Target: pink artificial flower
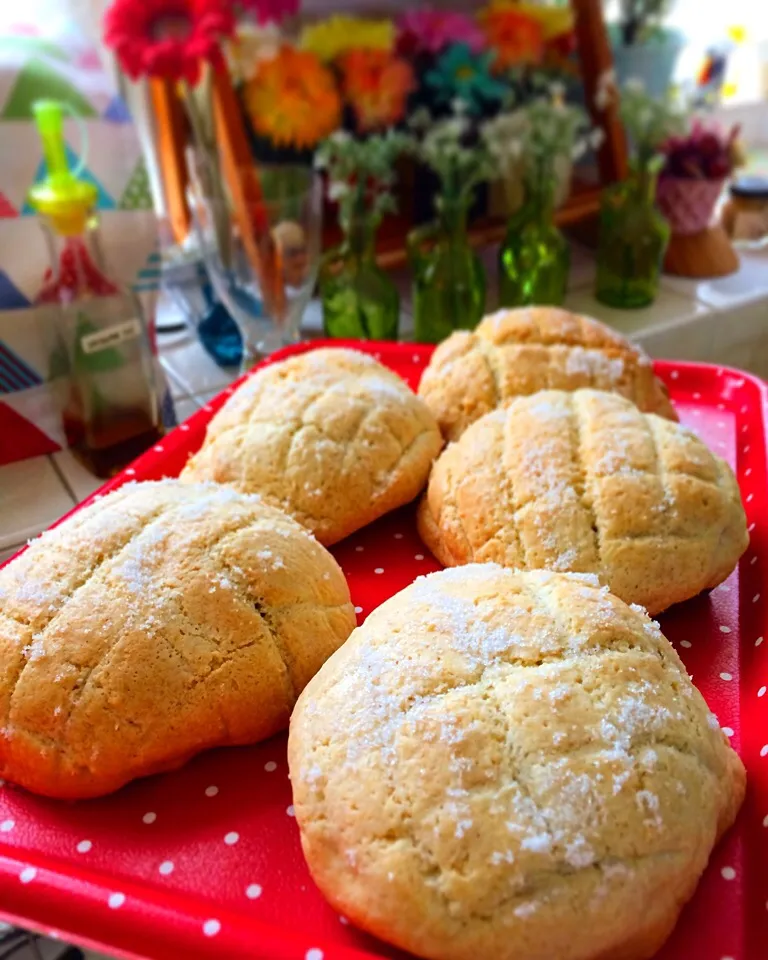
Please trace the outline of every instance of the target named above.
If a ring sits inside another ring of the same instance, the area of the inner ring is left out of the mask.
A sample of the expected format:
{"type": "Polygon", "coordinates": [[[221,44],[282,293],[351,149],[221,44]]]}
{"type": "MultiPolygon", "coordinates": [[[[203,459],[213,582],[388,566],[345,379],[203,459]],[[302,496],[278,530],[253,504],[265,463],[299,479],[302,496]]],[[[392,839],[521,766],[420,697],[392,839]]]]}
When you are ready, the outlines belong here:
{"type": "Polygon", "coordinates": [[[422,52],[437,54],[453,43],[461,43],[468,47],[473,54],[479,54],[486,46],[486,40],[483,33],[472,18],[457,12],[427,8],[405,12],[398,21],[397,51],[402,55],[409,56],[422,52]]]}
{"type": "Polygon", "coordinates": [[[300,0],[235,0],[235,6],[244,13],[252,13],[260,24],[270,22],[279,23],[287,17],[297,14],[300,6],[300,0]]]}

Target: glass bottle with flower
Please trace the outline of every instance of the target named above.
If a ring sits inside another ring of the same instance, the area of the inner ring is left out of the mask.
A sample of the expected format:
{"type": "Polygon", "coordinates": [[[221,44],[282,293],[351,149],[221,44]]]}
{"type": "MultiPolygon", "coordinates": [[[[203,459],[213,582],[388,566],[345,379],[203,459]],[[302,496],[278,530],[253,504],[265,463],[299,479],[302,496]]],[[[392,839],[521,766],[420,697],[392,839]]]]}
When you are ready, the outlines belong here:
{"type": "Polygon", "coordinates": [[[392,190],[396,179],[395,160],[412,143],[408,135],[392,131],[358,140],[346,131],[338,131],[325,141],[317,152],[316,165],[328,173],[330,198],[338,202],[340,224],[344,234],[343,244],[325,254],[321,265],[320,276],[324,329],[328,337],[386,340],[397,340],[399,317],[399,294],[391,278],[377,265],[375,257],[375,236],[384,214],[396,210],[392,190]]]}
{"type": "MultiPolygon", "coordinates": [[[[439,192],[435,199],[436,220],[411,232],[408,237],[408,253],[414,276],[413,304],[415,339],[419,342],[438,342],[457,329],[472,329],[479,322],[485,309],[486,281],[483,265],[469,243],[467,232],[467,215],[477,186],[489,179],[494,169],[488,148],[459,104],[454,104],[454,114],[429,126],[416,147],[420,160],[435,173],[439,182],[439,192]]],[[[431,122],[428,114],[416,118],[416,127],[431,122]]]]}
{"type": "Polygon", "coordinates": [[[564,104],[563,91],[557,86],[548,98],[539,98],[526,106],[498,116],[483,125],[482,135],[497,166],[501,182],[511,188],[517,188],[513,173],[521,169],[524,189],[524,204],[509,220],[506,236],[499,249],[499,299],[502,306],[516,306],[530,304],[561,304],[565,296],[570,265],[570,247],[554,221],[555,193],[558,181],[557,165],[560,158],[579,158],[590,144],[596,145],[598,131],[589,134],[586,114],[581,108],[564,104]]]}
{"type": "MultiPolygon", "coordinates": [[[[662,263],[670,235],[670,226],[655,205],[657,177],[664,161],[658,150],[667,138],[680,132],[684,126],[684,114],[670,100],[654,100],[645,90],[641,82],[629,80],[625,85],[619,101],[620,114],[628,136],[631,152],[628,178],[624,181],[607,187],[602,193],[595,293],[597,299],[611,306],[621,308],[638,308],[650,304],[656,296],[662,263]]],[[[610,74],[598,92],[598,107],[617,94],[610,74]]]]}

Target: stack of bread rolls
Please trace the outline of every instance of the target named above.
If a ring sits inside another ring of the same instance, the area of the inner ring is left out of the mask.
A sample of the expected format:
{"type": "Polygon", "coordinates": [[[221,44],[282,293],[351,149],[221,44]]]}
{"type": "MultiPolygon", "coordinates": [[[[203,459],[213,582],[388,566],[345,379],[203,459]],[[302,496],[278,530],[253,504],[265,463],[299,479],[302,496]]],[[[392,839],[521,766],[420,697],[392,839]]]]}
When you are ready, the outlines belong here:
{"type": "Polygon", "coordinates": [[[646,355],[596,320],[544,307],[494,313],[471,332],[456,333],[435,350],[416,396],[402,380],[367,354],[347,349],[318,348],[266,366],[244,381],[209,424],[205,440],[176,480],[128,484],[65,520],[0,571],[0,776],[42,794],[73,799],[104,794],[137,777],[174,768],[206,747],[252,743],[290,725],[289,758],[297,819],[310,872],[331,903],[360,927],[431,960],[643,960],[659,949],[694,890],[715,842],[734,820],[744,793],[744,769],[659,626],[648,617],[723,581],[747,546],[746,522],[736,481],[728,465],[681,424],[646,355]],[[417,531],[445,568],[387,600],[358,628],[344,575],[326,548],[419,495],[417,531]]]}

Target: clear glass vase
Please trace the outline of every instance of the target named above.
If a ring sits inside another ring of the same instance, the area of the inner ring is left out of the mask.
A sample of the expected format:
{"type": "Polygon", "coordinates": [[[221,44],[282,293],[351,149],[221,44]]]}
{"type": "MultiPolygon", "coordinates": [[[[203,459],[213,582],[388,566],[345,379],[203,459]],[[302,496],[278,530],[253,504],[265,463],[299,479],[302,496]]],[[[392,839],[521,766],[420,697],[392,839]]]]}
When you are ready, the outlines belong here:
{"type": "Polygon", "coordinates": [[[527,182],[524,206],[509,220],[506,236],[499,249],[499,305],[510,307],[534,304],[561,305],[565,297],[570,266],[570,247],[562,233],[554,223],[555,178],[553,174],[545,174],[527,182]]]}
{"type": "Polygon", "coordinates": [[[669,224],[655,207],[656,175],[645,169],[634,170],[626,181],[610,186],[603,191],[601,201],[600,222],[595,293],[596,298],[607,305],[619,308],[640,308],[652,303],[657,293],[660,273],[670,234],[669,224]]]}
{"type": "Polygon", "coordinates": [[[215,184],[216,171],[203,151],[196,151],[188,157],[191,179],[190,193],[196,238],[215,296],[238,326],[242,340],[241,370],[246,370],[277,349],[298,339],[301,319],[317,279],[320,259],[322,212],[321,182],[310,168],[295,166],[250,166],[239,171],[238,199],[236,204],[215,184]]]}
{"type": "Polygon", "coordinates": [[[398,290],[392,280],[377,264],[375,258],[375,238],[378,225],[376,218],[368,216],[361,210],[348,226],[344,243],[326,254],[321,263],[320,276],[324,331],[327,337],[372,340],[397,340],[398,334],[400,303],[398,290]]]}
{"type": "Polygon", "coordinates": [[[408,252],[413,274],[414,337],[417,342],[437,343],[458,329],[473,329],[482,317],[485,310],[486,284],[485,273],[482,263],[470,245],[466,227],[467,221],[468,199],[456,200],[440,197],[435,201],[439,220],[411,232],[408,238],[408,252]]]}

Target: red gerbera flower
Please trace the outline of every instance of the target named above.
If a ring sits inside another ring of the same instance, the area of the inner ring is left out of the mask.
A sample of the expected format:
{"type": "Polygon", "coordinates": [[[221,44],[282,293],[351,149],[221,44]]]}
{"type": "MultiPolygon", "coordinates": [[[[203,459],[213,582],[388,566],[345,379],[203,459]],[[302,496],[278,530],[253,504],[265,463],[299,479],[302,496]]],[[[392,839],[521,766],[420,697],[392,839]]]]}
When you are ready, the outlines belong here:
{"type": "Polygon", "coordinates": [[[183,79],[194,85],[199,76],[201,62],[212,59],[217,55],[221,38],[232,34],[235,26],[231,3],[226,0],[116,0],[104,16],[104,42],[114,50],[122,68],[129,77],[155,76],[175,81],[183,79]]]}

